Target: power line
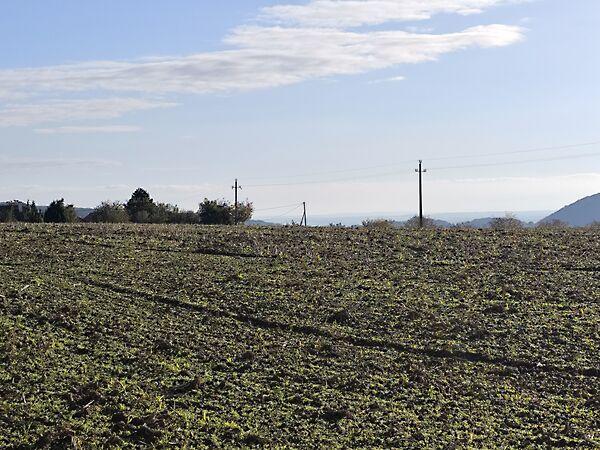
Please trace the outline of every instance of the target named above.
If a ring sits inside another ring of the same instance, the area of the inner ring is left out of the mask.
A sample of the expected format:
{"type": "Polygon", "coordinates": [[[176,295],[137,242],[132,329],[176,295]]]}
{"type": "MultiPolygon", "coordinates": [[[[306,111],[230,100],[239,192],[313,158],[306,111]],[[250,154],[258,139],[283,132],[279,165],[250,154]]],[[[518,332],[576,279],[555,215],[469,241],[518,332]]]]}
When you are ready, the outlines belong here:
{"type": "MultiPolygon", "coordinates": [[[[600,156],[599,152],[594,153],[589,153],[572,155],[559,157],[530,159],[526,160],[517,160],[501,162],[487,163],[464,165],[433,167],[429,170],[444,170],[468,168],[501,166],[506,165],[514,165],[538,162],[555,161],[571,159],[576,159],[600,156]]],[[[397,175],[404,171],[395,170],[384,172],[357,176],[333,179],[317,180],[296,182],[278,183],[271,183],[251,185],[245,187],[262,188],[305,185],[311,185],[367,179],[397,175]]]]}
{"type": "Polygon", "coordinates": [[[302,207],[302,204],[298,204],[297,206],[287,211],[282,214],[270,217],[267,218],[274,219],[280,218],[286,216],[299,209],[302,207]]]}
{"type": "Polygon", "coordinates": [[[584,158],[596,156],[600,156],[599,152],[594,153],[588,153],[558,157],[542,158],[502,162],[486,163],[480,163],[465,165],[450,166],[440,167],[434,167],[429,170],[443,170],[458,169],[469,168],[490,167],[495,166],[510,165],[523,164],[537,162],[545,162],[584,158]]]}
{"type": "Polygon", "coordinates": [[[299,206],[301,204],[295,203],[293,204],[285,205],[276,207],[264,208],[254,210],[254,212],[259,212],[276,210],[293,207],[299,206]]]}
{"type": "MultiPolygon", "coordinates": [[[[517,154],[521,154],[561,150],[593,146],[600,144],[600,141],[592,141],[590,142],[557,146],[540,147],[522,150],[518,150],[473,154],[465,154],[451,155],[439,157],[425,158],[429,161],[440,161],[456,159],[464,159],[483,158],[493,156],[499,156],[517,154]]],[[[305,174],[283,175],[272,177],[249,177],[246,179],[255,180],[271,180],[297,178],[303,178],[311,176],[356,172],[399,166],[406,164],[412,164],[415,158],[407,160],[372,166],[367,166],[356,168],[342,169],[314,172],[305,174]]],[[[262,185],[258,184],[252,186],[257,187],[262,185]]]]}
{"type": "Polygon", "coordinates": [[[282,179],[297,178],[301,178],[318,175],[326,175],[339,173],[360,172],[358,171],[371,170],[381,168],[406,164],[414,162],[414,159],[400,161],[390,164],[380,165],[357,168],[343,169],[339,169],[324,171],[314,172],[302,174],[288,175],[283,175],[272,177],[249,177],[246,179],[255,180],[263,180],[282,179]]]}
{"type": "Polygon", "coordinates": [[[494,156],[499,156],[515,154],[533,153],[538,152],[560,150],[575,148],[586,147],[600,144],[600,140],[591,142],[576,144],[565,145],[561,146],[545,147],[536,148],[525,150],[507,151],[490,153],[480,154],[469,154],[457,155],[433,158],[428,158],[429,161],[438,161],[452,159],[461,159],[494,156]]]}
{"type": "Polygon", "coordinates": [[[336,182],[351,181],[359,179],[366,179],[381,176],[396,175],[398,171],[389,172],[378,174],[373,174],[357,176],[341,178],[334,179],[306,181],[297,182],[281,183],[273,183],[250,185],[246,185],[246,187],[260,188],[267,187],[277,187],[299,185],[310,185],[327,183],[336,182]]]}

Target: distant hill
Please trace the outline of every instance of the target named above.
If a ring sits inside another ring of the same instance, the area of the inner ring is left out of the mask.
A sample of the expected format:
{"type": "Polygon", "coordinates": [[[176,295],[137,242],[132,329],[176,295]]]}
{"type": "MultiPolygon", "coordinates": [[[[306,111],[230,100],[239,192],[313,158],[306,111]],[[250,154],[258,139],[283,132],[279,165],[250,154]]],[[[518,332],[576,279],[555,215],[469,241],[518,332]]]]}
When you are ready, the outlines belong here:
{"type": "Polygon", "coordinates": [[[479,218],[468,221],[462,222],[459,224],[466,227],[475,228],[486,228],[490,227],[491,222],[496,218],[494,217],[485,217],[483,218],[479,218]]]}
{"type": "Polygon", "coordinates": [[[247,221],[246,220],[245,225],[252,226],[261,226],[270,227],[275,226],[279,227],[283,225],[276,223],[270,222],[262,220],[255,219],[251,219],[247,221]]]}
{"type": "Polygon", "coordinates": [[[75,211],[78,217],[83,219],[83,218],[87,217],[90,213],[94,211],[94,208],[77,208],[76,206],[75,211]]]}
{"type": "Polygon", "coordinates": [[[450,228],[454,225],[453,224],[445,220],[432,218],[431,220],[433,221],[433,225],[438,228],[450,228]]]}
{"type": "Polygon", "coordinates": [[[600,193],[581,199],[572,204],[568,205],[556,212],[541,220],[540,223],[545,223],[558,220],[566,223],[572,226],[579,227],[589,225],[596,221],[600,223],[600,193]]]}

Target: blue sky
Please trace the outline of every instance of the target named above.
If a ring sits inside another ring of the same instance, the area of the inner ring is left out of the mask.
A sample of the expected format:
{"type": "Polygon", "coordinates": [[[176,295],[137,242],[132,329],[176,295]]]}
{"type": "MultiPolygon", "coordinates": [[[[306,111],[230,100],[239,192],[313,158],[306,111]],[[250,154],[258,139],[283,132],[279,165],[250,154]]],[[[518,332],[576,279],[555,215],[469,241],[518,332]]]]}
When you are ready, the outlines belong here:
{"type": "MultiPolygon", "coordinates": [[[[233,178],[239,177],[245,195],[260,209],[308,201],[313,214],[409,212],[416,210],[416,160],[422,158],[429,169],[425,188],[427,212],[550,210],[600,190],[600,144],[500,155],[495,153],[600,142],[600,30],[597,26],[600,4],[596,0],[529,0],[392,0],[355,2],[339,0],[197,2],[192,0],[86,2],[66,0],[8,0],[0,5],[0,198],[35,199],[40,205],[60,196],[80,206],[93,206],[106,199],[125,200],[136,186],[145,186],[156,199],[192,209],[204,197],[230,197],[233,178]]],[[[262,218],[274,212],[258,212],[262,218]]]]}

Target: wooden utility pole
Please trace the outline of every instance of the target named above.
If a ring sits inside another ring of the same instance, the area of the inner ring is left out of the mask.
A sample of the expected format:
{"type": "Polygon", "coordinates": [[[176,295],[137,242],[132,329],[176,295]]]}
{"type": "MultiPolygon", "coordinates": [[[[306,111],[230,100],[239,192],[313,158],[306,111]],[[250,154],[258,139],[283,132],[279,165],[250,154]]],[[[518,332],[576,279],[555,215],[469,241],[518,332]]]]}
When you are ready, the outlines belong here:
{"type": "Polygon", "coordinates": [[[306,206],[306,202],[303,202],[303,214],[300,225],[302,226],[304,224],[305,227],[307,227],[307,219],[306,206]]]}
{"type": "Polygon", "coordinates": [[[232,187],[235,191],[234,214],[234,222],[236,226],[238,223],[238,190],[240,190],[243,188],[238,184],[238,180],[236,177],[235,182],[236,183],[232,187]]]}
{"type": "Polygon", "coordinates": [[[419,168],[414,171],[419,173],[419,224],[420,228],[423,228],[424,224],[423,209],[423,201],[422,178],[422,174],[427,172],[427,170],[422,168],[422,160],[419,160],[419,168]]]}

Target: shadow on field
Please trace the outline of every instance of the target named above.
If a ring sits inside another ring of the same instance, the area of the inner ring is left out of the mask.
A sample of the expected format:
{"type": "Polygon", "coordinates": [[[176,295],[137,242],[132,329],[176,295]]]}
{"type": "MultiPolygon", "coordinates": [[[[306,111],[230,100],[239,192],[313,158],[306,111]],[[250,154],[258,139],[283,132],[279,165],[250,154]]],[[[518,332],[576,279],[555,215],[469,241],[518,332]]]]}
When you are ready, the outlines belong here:
{"type": "Polygon", "coordinates": [[[413,347],[380,339],[335,334],[315,326],[291,324],[253,316],[245,314],[183,302],[172,298],[152,293],[84,278],[78,280],[92,286],[119,293],[140,297],[167,305],[207,314],[217,317],[228,318],[254,326],[266,329],[278,329],[290,332],[325,338],[353,345],[367,348],[392,350],[435,358],[444,358],[453,359],[476,363],[483,363],[508,367],[524,371],[543,373],[562,373],[590,377],[600,377],[600,368],[588,368],[564,367],[552,365],[544,365],[538,362],[493,357],[479,353],[464,351],[413,347]]]}

